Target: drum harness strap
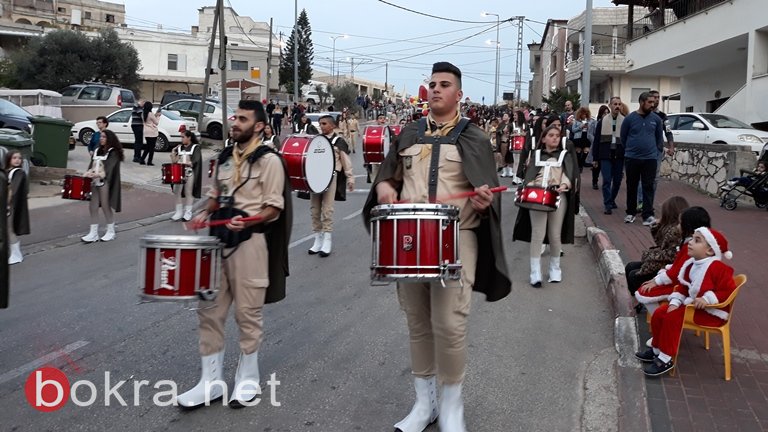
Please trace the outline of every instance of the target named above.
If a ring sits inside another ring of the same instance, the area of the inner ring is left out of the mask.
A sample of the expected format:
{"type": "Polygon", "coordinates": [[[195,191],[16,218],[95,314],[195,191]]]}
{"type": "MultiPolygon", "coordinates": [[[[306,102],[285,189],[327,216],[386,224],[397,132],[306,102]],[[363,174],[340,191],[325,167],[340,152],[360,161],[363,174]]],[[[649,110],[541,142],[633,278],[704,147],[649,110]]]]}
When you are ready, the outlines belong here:
{"type": "Polygon", "coordinates": [[[426,137],[426,128],[429,126],[425,117],[419,120],[417,140],[418,144],[432,144],[431,157],[429,171],[428,196],[430,204],[436,202],[438,179],[438,174],[440,151],[440,145],[445,144],[455,145],[459,136],[469,123],[469,119],[465,118],[461,118],[457,125],[453,129],[448,136],[434,136],[426,137]]]}
{"type": "Polygon", "coordinates": [[[542,186],[545,189],[547,189],[549,181],[549,175],[552,167],[558,167],[562,166],[567,150],[563,149],[558,157],[555,161],[549,160],[544,161],[540,160],[541,150],[539,149],[535,151],[535,166],[540,167],[544,167],[542,186]]]}

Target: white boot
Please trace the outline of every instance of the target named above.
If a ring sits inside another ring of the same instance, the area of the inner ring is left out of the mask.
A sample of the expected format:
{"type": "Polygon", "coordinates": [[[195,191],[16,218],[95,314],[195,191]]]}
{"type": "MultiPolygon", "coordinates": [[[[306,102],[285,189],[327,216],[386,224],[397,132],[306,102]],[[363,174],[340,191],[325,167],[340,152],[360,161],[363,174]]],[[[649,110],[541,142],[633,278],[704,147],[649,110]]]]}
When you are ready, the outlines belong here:
{"type": "Polygon", "coordinates": [[[190,390],[178,396],[176,402],[181,406],[187,408],[191,408],[199,406],[203,404],[209,404],[216,399],[221,398],[226,384],[223,381],[223,367],[224,351],[222,351],[211,355],[202,357],[202,365],[201,378],[197,385],[190,390]]]}
{"type": "Polygon", "coordinates": [[[507,167],[505,166],[506,167],[502,167],[500,175],[500,177],[507,177],[507,167]]]}
{"type": "Polygon", "coordinates": [[[189,221],[191,220],[193,216],[192,211],[192,206],[190,205],[188,205],[184,207],[183,221],[189,221]]]}
{"type": "Polygon", "coordinates": [[[240,408],[252,405],[252,403],[260,394],[260,388],[259,384],[260,378],[258,364],[258,351],[251,354],[240,354],[238,365],[235,377],[235,385],[229,403],[230,408],[240,408]]]}
{"type": "Polygon", "coordinates": [[[14,264],[19,263],[23,261],[23,257],[20,245],[20,241],[16,242],[17,243],[10,244],[10,251],[9,249],[10,254],[8,260],[8,264],[14,264]]]}
{"type": "Polygon", "coordinates": [[[88,243],[96,242],[99,240],[98,229],[98,224],[91,224],[89,233],[85,236],[80,238],[82,241],[88,243]]]}
{"type": "Polygon", "coordinates": [[[512,167],[507,167],[507,177],[513,178],[515,175],[513,171],[512,167]]]}
{"type": "Polygon", "coordinates": [[[307,252],[311,255],[317,254],[320,250],[323,244],[323,240],[324,234],[323,232],[316,232],[314,235],[314,242],[312,246],[307,252]]]}
{"type": "Polygon", "coordinates": [[[402,432],[422,432],[429,425],[435,421],[438,415],[436,379],[434,376],[429,378],[414,378],[414,385],[416,393],[416,400],[408,416],[393,426],[394,428],[402,432]]]}
{"type": "Polygon", "coordinates": [[[169,218],[173,221],[180,221],[183,215],[183,205],[181,204],[176,204],[175,211],[175,213],[169,218]]]}
{"type": "Polygon", "coordinates": [[[102,238],[101,236],[101,241],[107,242],[112,240],[116,237],[115,232],[115,225],[116,224],[112,223],[111,224],[107,224],[107,229],[105,234],[102,238]]]}
{"type": "Polygon", "coordinates": [[[542,274],[541,271],[541,260],[540,256],[535,258],[530,258],[530,284],[534,287],[538,288],[541,287],[542,274]]]}
{"type": "Polygon", "coordinates": [[[331,232],[324,232],[323,240],[321,249],[320,250],[319,255],[322,257],[326,257],[330,255],[332,249],[332,245],[331,232]]]}
{"type": "Polygon", "coordinates": [[[456,384],[454,385],[443,385],[438,419],[439,421],[439,428],[441,432],[466,432],[466,428],[463,415],[463,403],[461,394],[462,390],[462,384],[456,384]]]}
{"type": "Polygon", "coordinates": [[[562,273],[560,263],[561,258],[558,253],[558,256],[550,256],[549,271],[548,282],[562,282],[562,273]]]}

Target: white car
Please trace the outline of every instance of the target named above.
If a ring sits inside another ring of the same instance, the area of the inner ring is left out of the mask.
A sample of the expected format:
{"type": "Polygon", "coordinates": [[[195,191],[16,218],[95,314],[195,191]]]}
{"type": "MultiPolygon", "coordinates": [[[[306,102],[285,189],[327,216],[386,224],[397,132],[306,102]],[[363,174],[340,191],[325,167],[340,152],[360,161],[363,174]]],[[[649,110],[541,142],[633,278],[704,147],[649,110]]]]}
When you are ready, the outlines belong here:
{"type": "MultiPolygon", "coordinates": [[[[181,142],[182,134],[187,130],[193,131],[199,140],[199,135],[197,122],[191,119],[183,118],[177,112],[161,110],[158,128],[159,135],[155,147],[155,151],[168,151],[181,142]]],[[[106,116],[109,122],[108,129],[114,132],[124,147],[133,147],[135,140],[131,125],[132,108],[125,108],[116,111],[106,116]]],[[[90,140],[93,132],[97,130],[96,119],[75,123],[72,129],[72,136],[86,145],[90,140]]]]}
{"type": "Polygon", "coordinates": [[[700,144],[721,144],[744,145],[749,146],[754,153],[759,153],[768,141],[768,132],[760,131],[745,123],[734,118],[719,114],[705,113],[680,113],[667,115],[675,142],[680,142],[700,144]]]}
{"type": "MultiPolygon", "coordinates": [[[[219,140],[223,138],[222,123],[222,111],[221,104],[208,101],[206,101],[206,107],[203,119],[203,123],[200,127],[201,132],[205,132],[211,139],[219,140]]],[[[192,99],[179,99],[162,107],[163,110],[177,111],[185,118],[198,118],[201,104],[200,100],[192,99]]],[[[231,107],[226,108],[229,121],[233,122],[235,112],[231,107]]]]}

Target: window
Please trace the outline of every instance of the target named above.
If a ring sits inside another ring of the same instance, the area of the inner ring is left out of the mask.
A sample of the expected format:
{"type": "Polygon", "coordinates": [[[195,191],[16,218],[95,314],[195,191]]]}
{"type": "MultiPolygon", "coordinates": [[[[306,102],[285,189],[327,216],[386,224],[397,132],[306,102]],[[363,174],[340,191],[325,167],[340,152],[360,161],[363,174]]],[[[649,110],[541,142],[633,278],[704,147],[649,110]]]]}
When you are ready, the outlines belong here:
{"type": "Polygon", "coordinates": [[[641,94],[645,92],[648,92],[652,89],[648,88],[632,88],[631,93],[631,101],[633,102],[638,101],[641,94]]]}
{"type": "Polygon", "coordinates": [[[66,8],[62,7],[58,7],[57,9],[58,13],[66,13],[66,8]]]}
{"type": "Polygon", "coordinates": [[[131,117],[132,111],[130,110],[121,110],[108,117],[109,123],[127,123],[131,121],[131,117]]]}
{"type": "Polygon", "coordinates": [[[677,124],[675,130],[688,130],[686,131],[694,130],[693,123],[699,121],[698,119],[692,116],[679,116],[677,124]]]}
{"type": "Polygon", "coordinates": [[[122,103],[126,105],[134,105],[135,101],[134,95],[132,91],[125,90],[121,90],[121,93],[122,103]]]}
{"type": "Polygon", "coordinates": [[[178,101],[180,102],[175,102],[168,105],[167,108],[169,110],[180,111],[185,110],[189,110],[192,103],[193,102],[187,101],[178,101]]]}
{"type": "Polygon", "coordinates": [[[74,86],[70,86],[60,91],[61,95],[65,97],[75,96],[78,92],[80,88],[81,87],[74,86]]]}
{"type": "Polygon", "coordinates": [[[248,63],[248,61],[236,60],[231,60],[231,70],[236,70],[245,71],[249,70],[248,63]]]}
{"type": "Polygon", "coordinates": [[[178,70],[178,55],[176,54],[168,54],[168,70],[178,70]]]}
{"type": "Polygon", "coordinates": [[[92,19],[92,16],[90,11],[85,11],[84,14],[84,18],[87,19],[92,19]]]}
{"type": "Polygon", "coordinates": [[[207,114],[214,113],[216,108],[214,105],[210,104],[206,104],[206,109],[205,111],[207,114]]]}
{"type": "Polygon", "coordinates": [[[97,100],[104,101],[108,100],[111,94],[111,88],[105,87],[88,86],[83,89],[78,97],[79,100],[97,100]]]}
{"type": "Polygon", "coordinates": [[[106,14],[106,20],[104,20],[108,23],[115,23],[115,16],[111,14],[106,14]]]}

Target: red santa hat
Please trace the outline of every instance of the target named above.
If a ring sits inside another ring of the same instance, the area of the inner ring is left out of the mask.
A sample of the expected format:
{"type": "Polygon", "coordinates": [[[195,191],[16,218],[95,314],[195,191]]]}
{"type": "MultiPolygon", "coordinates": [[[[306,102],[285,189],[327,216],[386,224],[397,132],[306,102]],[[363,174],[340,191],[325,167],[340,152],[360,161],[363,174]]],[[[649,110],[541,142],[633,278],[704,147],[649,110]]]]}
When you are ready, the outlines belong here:
{"type": "Polygon", "coordinates": [[[715,258],[719,260],[726,259],[732,259],[733,255],[728,246],[728,241],[722,233],[713,229],[705,227],[701,227],[694,230],[702,235],[713,250],[715,254],[715,258]]]}

